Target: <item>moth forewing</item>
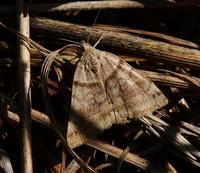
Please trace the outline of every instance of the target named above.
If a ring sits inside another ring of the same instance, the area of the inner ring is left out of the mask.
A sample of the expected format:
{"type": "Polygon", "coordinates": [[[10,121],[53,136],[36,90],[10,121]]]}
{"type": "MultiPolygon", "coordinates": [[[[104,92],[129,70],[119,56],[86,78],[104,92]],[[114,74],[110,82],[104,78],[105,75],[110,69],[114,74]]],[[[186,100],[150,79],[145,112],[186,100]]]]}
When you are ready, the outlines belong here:
{"type": "Polygon", "coordinates": [[[104,51],[97,50],[88,44],[84,43],[83,45],[84,49],[83,55],[77,65],[74,77],[72,92],[71,110],[68,134],[69,139],[69,145],[73,148],[84,143],[84,140],[90,137],[94,137],[105,129],[109,128],[114,124],[123,124],[128,122],[132,119],[137,119],[150,113],[166,105],[168,101],[161,91],[155,86],[155,84],[145,77],[138,73],[135,69],[115,55],[104,51]]]}

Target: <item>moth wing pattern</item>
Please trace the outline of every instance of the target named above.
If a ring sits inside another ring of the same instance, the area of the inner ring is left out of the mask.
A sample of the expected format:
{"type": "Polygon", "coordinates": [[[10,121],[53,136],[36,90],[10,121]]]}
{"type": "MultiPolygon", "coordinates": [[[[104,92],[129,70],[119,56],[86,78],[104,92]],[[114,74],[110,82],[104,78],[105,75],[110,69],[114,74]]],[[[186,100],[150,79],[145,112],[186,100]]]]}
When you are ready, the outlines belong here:
{"type": "MultiPolygon", "coordinates": [[[[118,119],[119,123],[123,123],[123,115],[124,115],[126,119],[130,118],[131,119],[137,119],[144,116],[147,116],[156,110],[161,108],[167,104],[168,100],[156,85],[152,81],[141,74],[135,69],[126,62],[122,60],[117,56],[113,54],[106,52],[104,58],[112,69],[112,73],[106,76],[105,85],[106,88],[112,88],[108,91],[110,96],[113,101],[114,109],[119,113],[117,117],[122,119],[118,119]]],[[[103,70],[104,71],[107,69],[103,70]]]]}
{"type": "Polygon", "coordinates": [[[124,124],[133,119],[137,119],[143,116],[145,116],[162,107],[167,104],[167,100],[160,90],[156,87],[154,83],[140,74],[132,67],[127,63],[115,55],[107,52],[98,50],[87,44],[84,51],[80,61],[78,62],[74,77],[72,92],[70,120],[68,130],[69,145],[73,148],[84,143],[85,139],[88,137],[92,137],[115,124],[124,124]]]}
{"type": "Polygon", "coordinates": [[[97,74],[92,71],[87,69],[88,68],[86,63],[84,57],[78,62],[74,76],[72,91],[71,109],[70,116],[70,120],[68,126],[68,133],[69,145],[73,148],[80,145],[84,143],[86,136],[91,137],[98,133],[99,133],[105,129],[104,124],[107,123],[106,127],[108,128],[112,126],[112,122],[108,123],[108,121],[103,122],[105,117],[107,117],[112,108],[112,104],[109,102],[103,83],[99,82],[101,80],[97,74]]]}

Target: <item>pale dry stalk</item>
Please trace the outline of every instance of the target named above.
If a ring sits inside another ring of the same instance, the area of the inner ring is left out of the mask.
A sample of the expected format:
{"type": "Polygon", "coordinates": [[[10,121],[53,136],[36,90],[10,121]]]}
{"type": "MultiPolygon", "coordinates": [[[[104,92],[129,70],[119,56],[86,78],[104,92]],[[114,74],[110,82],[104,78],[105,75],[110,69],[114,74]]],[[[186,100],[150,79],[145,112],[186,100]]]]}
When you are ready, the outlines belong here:
{"type": "MultiPolygon", "coordinates": [[[[20,38],[18,42],[19,46],[18,48],[19,68],[19,79],[20,101],[20,107],[21,129],[21,158],[22,156],[21,165],[21,171],[24,173],[32,173],[33,171],[32,158],[32,152],[31,131],[31,107],[30,90],[31,92],[30,85],[30,59],[29,46],[21,39],[20,38]]],[[[19,32],[24,35],[28,37],[29,37],[29,15],[27,10],[28,10],[25,6],[23,0],[18,0],[17,3],[17,13],[19,32]]]]}

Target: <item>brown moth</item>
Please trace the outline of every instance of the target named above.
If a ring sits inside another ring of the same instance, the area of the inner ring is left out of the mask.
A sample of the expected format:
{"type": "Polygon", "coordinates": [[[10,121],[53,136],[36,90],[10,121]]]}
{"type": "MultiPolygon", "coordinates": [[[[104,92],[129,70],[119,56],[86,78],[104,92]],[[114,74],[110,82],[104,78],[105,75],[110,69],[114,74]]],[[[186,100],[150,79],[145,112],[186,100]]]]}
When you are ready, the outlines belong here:
{"type": "Polygon", "coordinates": [[[133,119],[137,120],[142,117],[147,116],[156,110],[164,106],[168,103],[167,99],[151,80],[142,75],[127,63],[115,55],[108,52],[98,50],[86,43],[83,43],[84,50],[81,58],[77,65],[74,77],[72,92],[70,120],[68,127],[68,142],[71,148],[79,146],[84,143],[87,138],[93,137],[104,130],[109,128],[114,124],[124,124],[129,122],[133,119]]]}

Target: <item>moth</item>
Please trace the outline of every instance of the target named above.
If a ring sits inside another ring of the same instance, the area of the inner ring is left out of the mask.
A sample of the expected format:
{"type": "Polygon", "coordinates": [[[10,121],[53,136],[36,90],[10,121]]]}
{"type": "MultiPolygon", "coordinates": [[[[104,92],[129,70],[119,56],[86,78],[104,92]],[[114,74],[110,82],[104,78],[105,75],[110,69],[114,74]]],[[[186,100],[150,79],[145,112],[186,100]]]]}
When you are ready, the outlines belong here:
{"type": "MultiPolygon", "coordinates": [[[[67,141],[63,140],[65,145],[69,146],[68,150],[72,151],[70,148],[74,148],[86,143],[87,143],[87,139],[91,139],[104,130],[109,128],[114,124],[124,124],[129,122],[132,120],[138,120],[152,133],[161,139],[164,143],[172,145],[185,155],[182,157],[187,160],[193,160],[190,162],[195,163],[196,157],[200,158],[200,153],[181,133],[193,135],[197,135],[193,129],[188,130],[184,128],[175,126],[164,121],[152,115],[154,111],[161,108],[167,104],[168,100],[161,91],[157,88],[153,82],[141,74],[127,63],[115,55],[107,52],[98,50],[84,42],[81,46],[85,49],[84,50],[76,68],[73,83],[72,90],[71,109],[69,119],[67,134],[67,141]],[[175,129],[180,129],[181,134],[175,129]]],[[[74,45],[67,45],[62,48],[50,53],[46,58],[43,63],[41,71],[41,76],[43,85],[43,97],[45,101],[47,111],[52,120],[54,128],[58,135],[63,139],[55,120],[52,115],[53,113],[47,91],[47,80],[51,64],[58,54],[62,53],[62,51],[71,46],[76,46],[74,45]]]]}
{"type": "Polygon", "coordinates": [[[168,100],[152,81],[139,73],[134,68],[114,54],[107,52],[98,50],[87,43],[83,43],[84,50],[79,62],[78,62],[74,76],[72,92],[70,120],[68,126],[68,142],[71,148],[79,146],[84,143],[87,138],[91,138],[102,132],[104,130],[109,128],[114,124],[124,124],[129,122],[134,119],[135,120],[139,119],[142,117],[147,116],[156,110],[161,108],[167,104],[168,100]]]}

